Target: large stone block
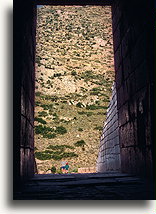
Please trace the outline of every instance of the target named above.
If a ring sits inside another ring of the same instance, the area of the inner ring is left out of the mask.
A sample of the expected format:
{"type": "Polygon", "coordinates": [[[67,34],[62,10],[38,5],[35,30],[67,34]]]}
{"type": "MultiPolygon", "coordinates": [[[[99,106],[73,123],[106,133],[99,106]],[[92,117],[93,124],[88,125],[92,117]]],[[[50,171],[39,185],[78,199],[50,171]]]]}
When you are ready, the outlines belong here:
{"type": "Polygon", "coordinates": [[[112,17],[113,32],[115,32],[118,27],[118,25],[122,15],[122,11],[120,7],[120,5],[118,5],[114,10],[114,6],[112,6],[112,15],[113,19],[112,17]]]}
{"type": "Polygon", "coordinates": [[[137,101],[135,99],[131,99],[129,102],[129,117],[130,121],[134,121],[136,119],[137,113],[137,101]]]}
{"type": "Polygon", "coordinates": [[[145,61],[141,63],[140,66],[137,67],[135,71],[136,85],[136,91],[137,91],[142,88],[146,86],[149,81],[149,70],[148,70],[146,62],[145,61]]]}
{"type": "Polygon", "coordinates": [[[131,72],[131,64],[130,55],[126,55],[128,56],[124,59],[123,60],[123,73],[124,79],[127,79],[129,75],[131,72]]]}
{"type": "Polygon", "coordinates": [[[120,154],[116,154],[115,157],[115,165],[114,163],[115,168],[113,168],[117,171],[120,171],[121,169],[121,159],[120,154]]]}
{"type": "Polygon", "coordinates": [[[136,45],[133,48],[133,50],[131,54],[131,63],[132,71],[134,71],[139,64],[146,58],[146,50],[144,46],[145,43],[146,45],[146,41],[144,33],[142,33],[137,41],[136,45]]]}
{"type": "Polygon", "coordinates": [[[115,72],[117,72],[119,67],[121,66],[122,60],[121,46],[120,45],[114,55],[115,59],[114,57],[115,65],[115,72]]]}
{"type": "Polygon", "coordinates": [[[21,114],[25,116],[26,115],[26,111],[25,100],[25,92],[23,88],[23,86],[21,86],[21,114]]]}
{"type": "Polygon", "coordinates": [[[121,84],[123,80],[123,73],[122,75],[123,69],[123,65],[121,64],[118,69],[117,69],[115,73],[116,85],[117,91],[121,86],[121,84]]]}
{"type": "Polygon", "coordinates": [[[120,34],[120,39],[122,40],[125,36],[126,32],[128,31],[129,25],[128,21],[126,17],[127,14],[126,14],[124,10],[122,13],[122,15],[119,22],[120,34]]]}
{"type": "Polygon", "coordinates": [[[25,174],[24,169],[24,160],[25,152],[24,148],[20,148],[20,176],[23,177],[24,177],[24,172],[25,174]]]}
{"type": "Polygon", "coordinates": [[[121,163],[122,171],[134,174],[141,174],[145,176],[145,175],[148,170],[148,169],[145,168],[145,155],[141,152],[140,152],[138,148],[134,147],[130,147],[128,148],[122,148],[121,151],[121,163]]]}
{"type": "Polygon", "coordinates": [[[137,79],[134,71],[129,77],[127,81],[128,89],[128,93],[129,97],[132,97],[136,92],[137,79]]]}
{"type": "Polygon", "coordinates": [[[26,96],[26,116],[29,121],[33,127],[34,124],[34,107],[31,102],[28,96],[26,96]]]}
{"type": "Polygon", "coordinates": [[[128,103],[126,103],[126,104],[122,106],[119,110],[119,127],[123,125],[129,121],[129,110],[128,103]]]}
{"type": "Polygon", "coordinates": [[[125,124],[121,127],[120,127],[119,131],[120,137],[120,144],[122,148],[128,147],[131,146],[135,146],[136,144],[137,139],[136,132],[137,134],[136,127],[136,122],[129,122],[125,124]]]}
{"type": "Polygon", "coordinates": [[[116,139],[117,142],[114,147],[115,152],[116,156],[117,154],[120,155],[120,150],[119,143],[119,139],[117,138],[116,137],[117,141],[116,139]]]}
{"type": "Polygon", "coordinates": [[[25,131],[26,132],[25,137],[26,141],[25,139],[25,146],[28,147],[33,148],[34,144],[34,131],[32,126],[29,122],[27,119],[25,131]]]}
{"type": "Polygon", "coordinates": [[[132,42],[131,35],[131,28],[132,27],[128,26],[127,30],[122,40],[122,44],[121,42],[122,48],[122,56],[124,60],[127,56],[128,55],[131,53],[131,49],[133,44],[132,42]]]}
{"type": "Polygon", "coordinates": [[[21,117],[21,123],[20,138],[20,146],[24,147],[26,143],[26,134],[27,136],[26,129],[26,119],[22,114],[21,117]]]}

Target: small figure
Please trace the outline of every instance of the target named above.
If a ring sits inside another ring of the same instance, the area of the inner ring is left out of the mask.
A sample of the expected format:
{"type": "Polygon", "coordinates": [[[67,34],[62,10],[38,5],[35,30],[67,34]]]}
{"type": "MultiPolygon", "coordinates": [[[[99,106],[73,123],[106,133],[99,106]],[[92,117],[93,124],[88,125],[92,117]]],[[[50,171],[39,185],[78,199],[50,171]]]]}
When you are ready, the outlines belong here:
{"type": "Polygon", "coordinates": [[[69,166],[68,163],[68,161],[65,166],[65,173],[68,173],[69,166]]]}
{"type": "Polygon", "coordinates": [[[61,169],[63,174],[68,173],[69,166],[67,161],[65,165],[64,166],[64,162],[63,165],[59,168],[61,169]]]}
{"type": "Polygon", "coordinates": [[[60,168],[63,174],[65,173],[65,161],[62,161],[61,164],[62,166],[60,168]]]}

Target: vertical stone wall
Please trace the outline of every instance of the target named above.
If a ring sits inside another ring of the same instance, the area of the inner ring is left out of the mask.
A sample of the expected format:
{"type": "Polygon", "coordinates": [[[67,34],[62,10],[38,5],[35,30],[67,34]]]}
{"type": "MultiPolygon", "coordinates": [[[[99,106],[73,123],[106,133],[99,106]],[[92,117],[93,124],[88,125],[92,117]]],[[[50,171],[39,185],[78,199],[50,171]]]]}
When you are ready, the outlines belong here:
{"type": "Polygon", "coordinates": [[[21,132],[20,149],[21,167],[20,172],[22,177],[28,177],[33,175],[34,173],[34,169],[33,171],[34,165],[34,91],[35,85],[34,87],[35,81],[35,31],[34,18],[35,12],[31,7],[31,10],[29,10],[29,14],[28,19],[25,25],[24,33],[23,46],[22,50],[24,58],[23,57],[22,68],[21,89],[21,132]]]}
{"type": "Polygon", "coordinates": [[[34,95],[35,73],[35,50],[36,16],[36,6],[29,2],[21,3],[17,1],[14,7],[14,12],[15,16],[14,23],[14,82],[14,183],[16,187],[19,181],[31,177],[34,173],[34,131],[33,133],[34,125],[34,95]]]}
{"type": "Polygon", "coordinates": [[[120,156],[119,137],[119,132],[118,117],[117,104],[116,87],[115,83],[114,83],[112,91],[112,95],[110,103],[107,111],[106,122],[105,122],[101,138],[100,143],[99,152],[97,162],[97,172],[114,171],[120,171],[120,156]]]}
{"type": "Polygon", "coordinates": [[[152,135],[152,115],[153,109],[152,105],[153,75],[153,40],[152,30],[153,25],[152,14],[153,14],[151,2],[145,0],[139,1],[134,0],[130,1],[115,0],[112,9],[113,33],[114,41],[115,69],[116,76],[117,105],[119,116],[119,132],[121,152],[121,167],[123,172],[133,173],[146,176],[150,175],[152,170],[152,150],[153,146],[152,135]]]}

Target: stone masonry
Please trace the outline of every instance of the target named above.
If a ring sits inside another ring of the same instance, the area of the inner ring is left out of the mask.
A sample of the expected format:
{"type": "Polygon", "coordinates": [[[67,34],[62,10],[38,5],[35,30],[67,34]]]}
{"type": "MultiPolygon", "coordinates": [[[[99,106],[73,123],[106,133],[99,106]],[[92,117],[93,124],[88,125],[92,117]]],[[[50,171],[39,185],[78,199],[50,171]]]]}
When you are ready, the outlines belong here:
{"type": "Polygon", "coordinates": [[[14,26],[14,45],[16,48],[14,56],[14,183],[14,188],[19,187],[19,179],[23,181],[30,177],[32,177],[34,173],[34,110],[34,100],[35,78],[35,50],[36,18],[36,8],[32,6],[30,1],[26,2],[28,3],[21,4],[17,2],[14,8],[15,15],[14,26]]]}
{"type": "Polygon", "coordinates": [[[119,171],[121,166],[120,163],[120,155],[119,136],[119,129],[118,120],[117,101],[116,91],[115,82],[112,89],[112,95],[108,110],[107,111],[107,115],[102,134],[100,142],[99,152],[97,162],[97,172],[114,171],[119,171]]]}
{"type": "Polygon", "coordinates": [[[123,172],[138,174],[145,176],[150,176],[152,173],[152,153],[153,143],[152,133],[153,121],[152,117],[153,101],[153,87],[154,83],[153,72],[153,52],[152,50],[154,46],[152,43],[153,39],[152,28],[153,30],[152,11],[152,6],[151,2],[145,0],[141,1],[134,0],[126,2],[121,0],[119,1],[115,0],[112,6],[112,15],[114,47],[115,71],[115,76],[117,95],[117,106],[119,117],[119,131],[121,155],[121,168],[123,172]]]}

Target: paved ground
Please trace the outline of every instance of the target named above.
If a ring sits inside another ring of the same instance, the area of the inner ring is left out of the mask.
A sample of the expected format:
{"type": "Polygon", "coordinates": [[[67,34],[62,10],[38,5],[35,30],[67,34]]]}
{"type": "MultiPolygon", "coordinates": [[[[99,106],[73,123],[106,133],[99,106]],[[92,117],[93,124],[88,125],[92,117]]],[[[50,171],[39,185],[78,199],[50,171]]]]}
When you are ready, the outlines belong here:
{"type": "Polygon", "coordinates": [[[28,182],[24,186],[21,191],[15,194],[14,199],[17,200],[140,200],[153,199],[153,189],[152,185],[139,178],[127,174],[115,173],[92,173],[88,174],[78,174],[56,175],[50,175],[52,174],[44,175],[36,175],[28,182]]]}

